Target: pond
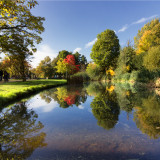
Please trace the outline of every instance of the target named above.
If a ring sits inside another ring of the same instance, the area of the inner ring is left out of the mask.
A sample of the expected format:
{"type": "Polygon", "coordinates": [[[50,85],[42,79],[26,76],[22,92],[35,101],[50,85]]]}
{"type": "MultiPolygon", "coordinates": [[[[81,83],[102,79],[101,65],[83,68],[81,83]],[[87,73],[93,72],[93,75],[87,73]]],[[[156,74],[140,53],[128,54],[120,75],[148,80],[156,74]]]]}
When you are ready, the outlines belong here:
{"type": "Polygon", "coordinates": [[[160,156],[160,99],[159,92],[148,91],[143,88],[130,86],[129,84],[121,85],[119,84],[111,85],[96,82],[88,84],[72,86],[74,85],[63,86],[43,91],[38,94],[2,109],[0,113],[0,160],[12,159],[19,160],[25,159],[32,160],[115,160],[158,160],[160,156]]]}

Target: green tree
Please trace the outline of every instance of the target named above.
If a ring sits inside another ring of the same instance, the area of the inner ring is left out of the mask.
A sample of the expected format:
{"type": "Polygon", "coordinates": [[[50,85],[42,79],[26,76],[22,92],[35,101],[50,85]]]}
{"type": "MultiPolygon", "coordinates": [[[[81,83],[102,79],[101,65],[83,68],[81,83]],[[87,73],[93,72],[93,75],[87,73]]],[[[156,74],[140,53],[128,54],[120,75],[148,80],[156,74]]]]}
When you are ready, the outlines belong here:
{"type": "Polygon", "coordinates": [[[81,54],[77,52],[73,54],[75,58],[76,65],[80,65],[81,61],[81,54]]]}
{"type": "Polygon", "coordinates": [[[93,63],[89,63],[91,64],[88,64],[86,71],[89,76],[91,80],[99,80],[102,76],[102,72],[101,74],[102,71],[100,67],[100,66],[97,65],[93,63]]]}
{"type": "Polygon", "coordinates": [[[44,31],[43,23],[44,19],[43,17],[34,16],[31,12],[31,9],[35,7],[38,4],[36,0],[17,0],[19,1],[11,0],[2,0],[0,3],[1,3],[0,8],[0,13],[1,17],[0,22],[0,29],[1,33],[0,40],[0,52],[7,53],[7,54],[17,56],[20,64],[21,64],[22,74],[23,81],[27,80],[26,79],[26,76],[24,72],[24,61],[26,61],[36,50],[35,44],[36,44],[40,43],[42,39],[39,35],[44,31]]]}
{"type": "Polygon", "coordinates": [[[116,70],[116,74],[120,75],[121,74],[128,72],[132,72],[135,68],[135,59],[136,53],[133,47],[128,43],[128,46],[124,47],[120,52],[120,53],[118,60],[118,64],[117,62],[118,65],[116,70]]]}
{"type": "Polygon", "coordinates": [[[71,55],[73,53],[65,50],[61,50],[63,51],[60,51],[58,55],[58,59],[63,58],[61,59],[65,59],[67,55],[71,55]]]}
{"type": "Polygon", "coordinates": [[[51,78],[52,77],[54,73],[54,69],[52,65],[52,62],[49,56],[47,56],[44,58],[45,59],[41,61],[37,68],[38,69],[39,67],[41,71],[41,75],[43,75],[43,77],[47,78],[45,77],[51,78]]]}
{"type": "Polygon", "coordinates": [[[160,69],[160,46],[156,47],[152,47],[151,49],[149,49],[148,53],[144,56],[143,63],[144,67],[150,71],[156,71],[160,69]]]}
{"type": "Polygon", "coordinates": [[[97,40],[93,46],[91,55],[90,55],[94,62],[98,65],[105,71],[109,69],[110,67],[115,68],[117,63],[118,57],[120,53],[119,49],[120,49],[119,41],[118,38],[113,30],[110,30],[108,29],[106,30],[97,36],[97,40]]]}

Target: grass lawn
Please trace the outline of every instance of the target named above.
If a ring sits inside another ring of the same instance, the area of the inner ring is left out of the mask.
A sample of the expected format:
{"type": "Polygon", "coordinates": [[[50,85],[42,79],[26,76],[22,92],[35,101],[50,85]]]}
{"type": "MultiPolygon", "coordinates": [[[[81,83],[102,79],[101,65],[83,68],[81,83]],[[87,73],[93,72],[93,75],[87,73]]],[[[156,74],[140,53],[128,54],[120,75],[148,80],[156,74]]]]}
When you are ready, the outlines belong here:
{"type": "Polygon", "coordinates": [[[33,80],[25,82],[19,82],[21,81],[16,82],[12,82],[2,83],[0,85],[0,105],[1,107],[5,106],[5,105],[10,103],[11,101],[15,101],[16,99],[20,99],[22,97],[30,95],[32,93],[34,93],[43,89],[45,89],[60,85],[65,84],[68,82],[65,80],[48,80],[44,79],[46,80],[33,80]]]}

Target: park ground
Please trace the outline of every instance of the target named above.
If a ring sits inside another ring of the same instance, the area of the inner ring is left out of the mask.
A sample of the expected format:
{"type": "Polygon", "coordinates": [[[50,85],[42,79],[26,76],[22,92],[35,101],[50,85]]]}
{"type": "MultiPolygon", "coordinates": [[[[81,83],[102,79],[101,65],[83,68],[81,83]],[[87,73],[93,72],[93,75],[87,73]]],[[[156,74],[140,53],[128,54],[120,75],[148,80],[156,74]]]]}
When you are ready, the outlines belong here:
{"type": "Polygon", "coordinates": [[[18,100],[16,99],[20,99],[24,97],[32,94],[42,90],[45,89],[54,87],[68,83],[67,82],[66,80],[50,79],[47,80],[45,79],[42,80],[30,80],[25,82],[17,81],[12,80],[12,81],[6,83],[2,82],[0,84],[0,107],[3,107],[12,102],[18,100]]]}

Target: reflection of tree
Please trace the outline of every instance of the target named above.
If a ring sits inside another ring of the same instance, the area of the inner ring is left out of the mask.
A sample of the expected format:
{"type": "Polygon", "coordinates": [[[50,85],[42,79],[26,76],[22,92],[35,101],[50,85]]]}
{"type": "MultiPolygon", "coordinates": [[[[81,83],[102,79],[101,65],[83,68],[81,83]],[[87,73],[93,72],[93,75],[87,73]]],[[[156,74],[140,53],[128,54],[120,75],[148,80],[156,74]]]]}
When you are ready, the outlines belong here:
{"type": "Polygon", "coordinates": [[[116,101],[116,96],[114,92],[110,93],[109,92],[105,92],[95,97],[91,103],[92,112],[98,121],[98,125],[101,126],[106,129],[110,129],[114,127],[118,120],[119,112],[120,114],[120,109],[116,101]]]}
{"type": "Polygon", "coordinates": [[[59,103],[60,107],[64,108],[68,108],[68,107],[73,105],[74,103],[77,107],[78,106],[82,103],[83,103],[87,100],[87,96],[86,92],[83,88],[83,86],[75,86],[71,85],[73,86],[67,85],[69,86],[59,87],[55,90],[55,89],[42,92],[43,93],[40,93],[41,98],[43,99],[48,103],[50,103],[52,99],[53,99],[59,103]]]}
{"type": "Polygon", "coordinates": [[[120,107],[120,108],[128,113],[130,113],[132,110],[134,106],[133,102],[133,98],[134,96],[132,92],[131,91],[129,86],[123,86],[119,84],[116,84],[115,91],[117,95],[117,100],[120,107]]]}
{"type": "Polygon", "coordinates": [[[160,137],[160,102],[156,96],[150,96],[147,98],[142,100],[142,105],[140,107],[136,107],[135,106],[136,110],[134,114],[134,119],[138,128],[144,133],[151,137],[152,138],[156,139],[160,137]]]}
{"type": "Polygon", "coordinates": [[[44,141],[46,135],[44,132],[40,132],[40,130],[44,127],[42,123],[39,121],[37,122],[38,115],[32,110],[28,110],[25,104],[25,102],[24,102],[14,106],[9,109],[5,109],[4,111],[0,113],[0,159],[15,159],[19,160],[20,159],[24,159],[30,156],[36,148],[46,146],[46,142],[45,144],[44,141]]]}

